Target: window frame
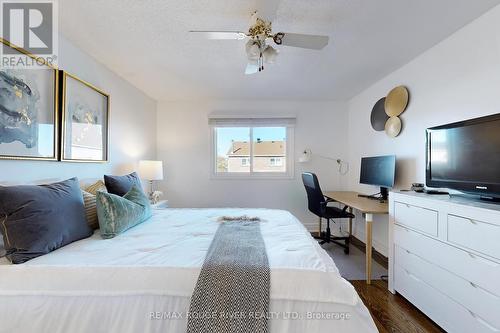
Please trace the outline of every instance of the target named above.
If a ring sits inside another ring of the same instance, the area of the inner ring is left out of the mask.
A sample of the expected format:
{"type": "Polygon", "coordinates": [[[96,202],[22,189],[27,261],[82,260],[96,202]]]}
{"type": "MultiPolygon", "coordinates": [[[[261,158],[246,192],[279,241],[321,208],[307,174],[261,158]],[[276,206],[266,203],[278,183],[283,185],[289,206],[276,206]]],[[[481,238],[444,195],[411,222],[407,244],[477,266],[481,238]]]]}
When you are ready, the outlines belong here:
{"type": "Polygon", "coordinates": [[[251,124],[245,123],[220,126],[216,124],[210,124],[210,178],[213,179],[239,180],[246,179],[294,179],[294,173],[295,164],[294,155],[294,126],[285,125],[278,120],[274,124],[271,120],[268,124],[251,124]],[[253,129],[260,127],[286,127],[286,172],[254,172],[253,169],[254,165],[253,160],[253,148],[254,142],[253,129]],[[250,156],[248,157],[250,169],[250,172],[217,172],[217,156],[217,128],[221,128],[224,127],[244,127],[250,129],[250,156]]]}

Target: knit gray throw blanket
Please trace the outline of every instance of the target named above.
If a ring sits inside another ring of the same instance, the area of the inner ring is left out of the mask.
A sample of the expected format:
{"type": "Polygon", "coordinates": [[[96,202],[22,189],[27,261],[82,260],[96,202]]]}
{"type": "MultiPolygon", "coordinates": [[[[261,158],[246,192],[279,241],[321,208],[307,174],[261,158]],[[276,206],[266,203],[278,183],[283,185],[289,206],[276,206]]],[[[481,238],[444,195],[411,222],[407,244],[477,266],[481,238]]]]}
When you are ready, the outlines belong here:
{"type": "Polygon", "coordinates": [[[260,223],[255,221],[236,220],[224,222],[219,225],[204,262],[191,299],[189,312],[187,333],[228,333],[237,332],[268,333],[268,323],[267,316],[269,307],[270,289],[270,270],[264,242],[260,230],[260,223]]]}

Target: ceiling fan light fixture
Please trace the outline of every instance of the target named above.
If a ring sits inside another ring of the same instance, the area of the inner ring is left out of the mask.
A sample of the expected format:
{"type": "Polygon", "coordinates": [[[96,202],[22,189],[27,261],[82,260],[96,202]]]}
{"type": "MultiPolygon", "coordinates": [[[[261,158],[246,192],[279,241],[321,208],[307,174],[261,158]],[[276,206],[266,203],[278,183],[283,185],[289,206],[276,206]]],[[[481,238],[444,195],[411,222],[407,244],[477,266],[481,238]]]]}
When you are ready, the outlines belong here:
{"type": "Polygon", "coordinates": [[[267,46],[263,53],[264,59],[266,63],[273,64],[276,62],[277,57],[279,53],[276,49],[271,46],[267,46]]]}
{"type": "Polygon", "coordinates": [[[246,45],[246,49],[247,57],[249,61],[257,61],[259,58],[261,54],[260,46],[258,42],[254,40],[250,39],[247,43],[246,45]]]}
{"type": "Polygon", "coordinates": [[[285,36],[285,34],[281,32],[276,33],[273,37],[273,41],[278,45],[282,45],[284,36],[285,36]]]}
{"type": "Polygon", "coordinates": [[[245,74],[248,75],[254,74],[259,72],[259,66],[258,61],[249,61],[245,70],[245,74]]]}
{"type": "Polygon", "coordinates": [[[244,74],[253,74],[258,72],[262,72],[265,68],[265,64],[275,64],[279,53],[278,49],[268,45],[272,43],[281,46],[288,46],[316,50],[320,50],[327,46],[329,41],[329,36],[301,34],[297,33],[278,32],[273,34],[272,29],[272,22],[276,15],[278,0],[259,0],[258,8],[264,8],[261,17],[257,11],[253,12],[251,19],[251,25],[247,33],[239,31],[202,31],[200,30],[190,31],[190,33],[199,35],[209,39],[230,40],[239,40],[248,39],[245,45],[245,50],[247,58],[247,66],[244,74]]]}
{"type": "Polygon", "coordinates": [[[264,37],[264,40],[268,36],[270,36],[272,30],[272,26],[271,22],[268,22],[260,18],[257,18],[255,24],[249,28],[249,35],[253,37],[257,37],[260,36],[264,37]]]}

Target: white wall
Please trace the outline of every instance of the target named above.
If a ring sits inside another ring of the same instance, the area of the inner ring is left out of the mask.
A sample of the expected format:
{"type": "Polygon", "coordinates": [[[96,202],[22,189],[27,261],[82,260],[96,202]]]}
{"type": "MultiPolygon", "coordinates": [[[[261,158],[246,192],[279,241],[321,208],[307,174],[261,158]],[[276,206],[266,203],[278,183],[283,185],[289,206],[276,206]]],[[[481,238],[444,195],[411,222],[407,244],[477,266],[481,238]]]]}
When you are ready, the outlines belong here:
{"type": "MultiPolygon", "coordinates": [[[[133,170],[139,159],[156,157],[164,161],[166,178],[160,186],[173,207],[218,207],[225,206],[278,208],[289,210],[313,231],[318,220],[307,211],[305,194],[300,177],[301,171],[312,171],[318,173],[323,189],[351,189],[373,194],[377,188],[359,185],[359,161],[362,156],[396,154],[399,159],[397,188],[406,188],[413,182],[423,182],[425,178],[424,132],[427,127],[500,112],[500,5],[347,102],[226,101],[156,102],[61,37],[60,43],[60,67],[100,87],[111,94],[110,164],[89,164],[50,162],[0,161],[1,181],[26,181],[44,178],[64,178],[77,175],[83,178],[101,177],[103,173],[123,173],[133,170]],[[210,137],[207,116],[214,111],[228,113],[292,113],[297,115],[297,126],[295,132],[295,162],[303,148],[311,148],[315,153],[349,160],[351,167],[350,173],[343,177],[338,174],[336,163],[316,157],[310,164],[295,163],[295,177],[291,180],[210,180],[210,137]],[[372,131],[370,124],[370,113],[374,103],[392,88],[400,84],[407,85],[411,95],[410,105],[402,117],[404,126],[402,134],[397,139],[390,139],[382,132],[372,131]]],[[[374,247],[387,255],[387,217],[378,217],[374,225],[374,247]]],[[[354,232],[359,239],[364,239],[364,226],[359,211],[354,232]]]]}
{"type": "Polygon", "coordinates": [[[244,101],[198,101],[194,102],[161,102],[158,106],[158,158],[164,161],[166,180],[161,183],[161,187],[172,207],[259,207],[283,209],[290,211],[312,230],[317,229],[317,219],[307,211],[306,198],[300,175],[303,170],[316,172],[324,190],[341,188],[342,181],[337,171],[337,164],[333,161],[315,158],[308,164],[295,163],[295,177],[291,180],[232,180],[210,179],[210,132],[208,124],[208,115],[213,112],[253,114],[258,113],[268,114],[279,113],[293,114],[297,116],[297,122],[295,130],[295,162],[304,148],[310,148],[314,153],[347,159],[347,119],[346,104],[330,102],[244,101]]]}
{"type": "MultiPolygon", "coordinates": [[[[367,193],[376,193],[377,188],[359,185],[359,161],[362,156],[386,154],[397,154],[398,162],[397,188],[408,188],[412,182],[425,182],[425,129],[433,126],[500,112],[500,5],[495,8],[442,42],[356,96],[349,103],[349,157],[352,167],[349,179],[349,187],[367,193]],[[401,84],[408,87],[411,95],[409,107],[402,116],[404,128],[400,136],[395,139],[390,139],[382,132],[375,132],[370,125],[370,114],[373,106],[377,100],[384,96],[394,87],[401,84]]],[[[383,253],[387,254],[387,217],[377,219],[374,225],[374,246],[383,253]]],[[[355,233],[364,240],[364,223],[355,223],[355,233]]]]}
{"type": "Polygon", "coordinates": [[[110,154],[108,163],[77,163],[41,161],[24,161],[0,160],[0,183],[9,183],[28,182],[34,180],[49,180],[66,178],[77,176],[81,179],[101,178],[104,173],[120,174],[134,170],[138,160],[143,158],[154,159],[156,154],[156,102],[139,90],[112,72],[75,46],[61,35],[59,45],[59,68],[68,71],[104,90],[110,94],[110,154]]]}

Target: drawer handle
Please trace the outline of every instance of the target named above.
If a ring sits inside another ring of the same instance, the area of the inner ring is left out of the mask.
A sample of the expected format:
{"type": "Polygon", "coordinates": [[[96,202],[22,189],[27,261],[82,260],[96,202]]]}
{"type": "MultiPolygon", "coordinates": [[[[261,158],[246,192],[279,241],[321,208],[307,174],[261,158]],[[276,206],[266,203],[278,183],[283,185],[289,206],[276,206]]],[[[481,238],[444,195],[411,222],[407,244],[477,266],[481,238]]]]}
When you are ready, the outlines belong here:
{"type": "Polygon", "coordinates": [[[475,220],[471,219],[467,219],[472,223],[470,224],[477,225],[478,224],[475,220]]]}
{"type": "Polygon", "coordinates": [[[469,280],[470,285],[475,288],[478,289],[479,289],[483,292],[488,294],[493,297],[497,299],[500,299],[500,297],[481,287],[470,281],[469,280]]]}
{"type": "Polygon", "coordinates": [[[470,310],[468,310],[472,317],[475,319],[484,326],[485,326],[490,330],[495,332],[499,332],[499,330],[495,327],[490,324],[483,319],[481,318],[470,310]]]}
{"type": "Polygon", "coordinates": [[[483,259],[469,252],[466,253],[471,257],[471,258],[482,262],[490,266],[494,267],[498,267],[500,265],[496,263],[489,260],[483,259]]]}
{"type": "Polygon", "coordinates": [[[410,277],[419,282],[422,282],[422,280],[417,277],[408,271],[409,270],[404,269],[405,273],[410,277]]]}

